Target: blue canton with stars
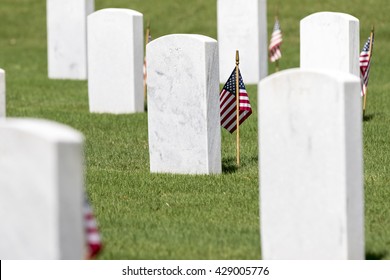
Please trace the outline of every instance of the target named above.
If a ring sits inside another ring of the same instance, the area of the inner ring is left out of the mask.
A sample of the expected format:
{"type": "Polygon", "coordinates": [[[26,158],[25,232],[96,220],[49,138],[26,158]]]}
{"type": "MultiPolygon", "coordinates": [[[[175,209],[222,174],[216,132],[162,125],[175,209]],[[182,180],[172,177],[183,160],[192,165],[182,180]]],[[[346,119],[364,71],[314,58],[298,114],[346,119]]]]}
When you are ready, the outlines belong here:
{"type": "MultiPolygon", "coordinates": [[[[224,89],[229,92],[235,96],[236,94],[236,73],[235,69],[234,69],[231,75],[226,83],[223,88],[224,89]]],[[[242,89],[246,90],[243,81],[240,71],[239,69],[239,87],[242,91],[242,89]]]]}
{"type": "Polygon", "coordinates": [[[367,52],[369,51],[371,38],[369,37],[364,46],[362,51],[367,52]]]}

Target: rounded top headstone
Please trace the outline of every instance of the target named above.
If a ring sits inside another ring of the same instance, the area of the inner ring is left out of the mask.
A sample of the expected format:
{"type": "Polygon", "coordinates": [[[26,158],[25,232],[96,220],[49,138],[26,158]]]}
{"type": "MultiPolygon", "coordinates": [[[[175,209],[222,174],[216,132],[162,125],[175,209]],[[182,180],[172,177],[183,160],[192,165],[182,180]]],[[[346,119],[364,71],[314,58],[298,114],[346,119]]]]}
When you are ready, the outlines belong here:
{"type": "Polygon", "coordinates": [[[105,8],[107,9],[102,9],[95,12],[89,15],[88,17],[91,18],[109,15],[115,15],[115,16],[123,14],[123,15],[134,16],[143,16],[143,14],[137,11],[129,9],[121,8],[105,8]]]}
{"type": "Polygon", "coordinates": [[[312,68],[293,68],[291,69],[283,70],[269,76],[262,80],[260,83],[268,83],[281,78],[293,75],[298,76],[305,76],[309,74],[312,75],[320,75],[324,77],[328,77],[336,81],[344,83],[355,82],[360,82],[360,80],[357,76],[350,73],[338,70],[334,70],[330,71],[328,69],[312,68]]]}
{"type": "Polygon", "coordinates": [[[177,40],[184,41],[198,41],[204,43],[216,43],[218,42],[214,39],[210,37],[204,35],[194,34],[169,34],[171,35],[166,35],[158,38],[150,42],[147,46],[149,47],[155,46],[153,45],[158,44],[166,42],[176,42],[177,40]]]}
{"type": "Polygon", "coordinates": [[[336,19],[341,19],[349,21],[359,21],[357,18],[349,14],[337,12],[328,12],[324,11],[326,12],[318,12],[307,16],[301,20],[301,22],[306,21],[310,21],[315,20],[317,21],[322,18],[327,19],[327,21],[332,18],[336,19]]]}
{"type": "Polygon", "coordinates": [[[40,119],[24,118],[7,118],[7,119],[0,121],[0,127],[7,128],[20,131],[32,135],[42,138],[50,142],[57,143],[66,141],[67,142],[82,143],[84,140],[82,133],[66,125],[49,120],[40,119]]]}

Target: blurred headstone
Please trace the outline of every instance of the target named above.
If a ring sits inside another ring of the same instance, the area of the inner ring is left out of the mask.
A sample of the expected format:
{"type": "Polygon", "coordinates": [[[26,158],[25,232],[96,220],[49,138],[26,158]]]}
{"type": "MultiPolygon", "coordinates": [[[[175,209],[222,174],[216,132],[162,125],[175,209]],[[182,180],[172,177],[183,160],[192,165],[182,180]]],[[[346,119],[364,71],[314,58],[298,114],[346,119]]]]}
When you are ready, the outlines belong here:
{"type": "Polygon", "coordinates": [[[349,14],[330,12],[319,12],[308,16],[301,20],[300,25],[300,67],[308,69],[313,68],[322,68],[338,70],[350,73],[360,77],[359,62],[359,20],[349,14]]]}
{"type": "Polygon", "coordinates": [[[143,77],[143,60],[144,56],[143,33],[143,15],[139,12],[127,9],[104,9],[91,14],[88,18],[88,81],[89,103],[90,112],[101,113],[111,113],[116,114],[142,112],[144,111],[143,77]]]}
{"type": "Polygon", "coordinates": [[[0,69],[0,117],[5,117],[6,115],[6,86],[5,71],[2,69],[0,69]]]}
{"type": "Polygon", "coordinates": [[[0,259],[83,259],[86,253],[83,208],[84,193],[83,162],[83,135],[71,128],[51,121],[31,119],[11,119],[0,120],[0,218],[1,222],[0,239],[0,259]]]}
{"type": "Polygon", "coordinates": [[[92,13],[94,9],[94,0],[47,0],[47,33],[48,55],[48,77],[54,79],[70,79],[83,80],[87,79],[87,18],[88,14],[92,13]]]}
{"type": "Polygon", "coordinates": [[[337,71],[292,69],[280,72],[265,79],[259,83],[259,136],[261,248],[263,259],[276,259],[280,260],[297,259],[305,260],[316,259],[328,260],[337,259],[365,259],[364,222],[363,159],[362,144],[362,113],[359,78],[349,73],[337,71]]]}
{"type": "Polygon", "coordinates": [[[267,0],[217,0],[217,19],[218,35],[220,70],[220,82],[224,84],[231,74],[231,69],[235,62],[235,55],[237,49],[240,53],[240,70],[245,80],[245,84],[256,84],[262,79],[268,75],[267,14],[267,0]]]}

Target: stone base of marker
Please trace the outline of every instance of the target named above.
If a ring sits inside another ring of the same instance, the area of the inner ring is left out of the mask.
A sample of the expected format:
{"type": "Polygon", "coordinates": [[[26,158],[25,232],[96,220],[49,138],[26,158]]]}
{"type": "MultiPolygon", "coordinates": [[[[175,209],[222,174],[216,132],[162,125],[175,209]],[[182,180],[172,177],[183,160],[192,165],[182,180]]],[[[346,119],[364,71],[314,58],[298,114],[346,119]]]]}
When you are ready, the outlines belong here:
{"type": "Polygon", "coordinates": [[[330,12],[319,12],[308,16],[301,20],[300,25],[300,67],[308,69],[316,68],[325,69],[332,69],[350,73],[360,77],[359,58],[359,20],[349,14],[330,12]]]}
{"type": "Polygon", "coordinates": [[[88,86],[89,104],[90,112],[120,114],[142,112],[144,111],[143,75],[143,60],[144,56],[143,33],[143,16],[141,13],[127,9],[104,9],[91,14],[88,18],[88,86]]]}
{"type": "Polygon", "coordinates": [[[1,69],[0,70],[0,118],[6,116],[6,88],[5,71],[1,69]]]}
{"type": "Polygon", "coordinates": [[[244,82],[247,84],[257,84],[260,80],[268,75],[268,54],[267,21],[267,0],[218,0],[217,5],[218,35],[220,71],[220,82],[224,84],[231,74],[231,67],[235,62],[235,53],[238,49],[240,53],[240,71],[245,78],[244,82]]]}
{"type": "Polygon", "coordinates": [[[187,174],[206,174],[221,173],[221,145],[219,105],[218,56],[218,50],[217,41],[206,36],[196,35],[179,34],[165,36],[152,41],[147,46],[148,100],[148,127],[150,162],[150,172],[157,172],[187,174]]]}
{"type": "Polygon", "coordinates": [[[44,260],[57,259],[83,259],[86,251],[83,212],[84,191],[83,166],[83,136],[78,132],[66,126],[50,121],[30,119],[12,119],[0,120],[0,218],[1,222],[0,239],[0,259],[40,259],[44,260]]]}
{"type": "Polygon", "coordinates": [[[263,259],[320,259],[324,260],[343,259],[365,259],[364,240],[364,201],[363,178],[362,127],[362,114],[359,78],[349,73],[329,71],[292,69],[280,72],[261,81],[259,85],[259,131],[261,247],[263,259]]]}
{"type": "Polygon", "coordinates": [[[86,40],[87,32],[87,18],[88,14],[92,13],[94,9],[94,0],[46,0],[47,6],[47,33],[48,55],[48,76],[52,79],[70,79],[83,80],[87,79],[87,44],[86,40]]]}

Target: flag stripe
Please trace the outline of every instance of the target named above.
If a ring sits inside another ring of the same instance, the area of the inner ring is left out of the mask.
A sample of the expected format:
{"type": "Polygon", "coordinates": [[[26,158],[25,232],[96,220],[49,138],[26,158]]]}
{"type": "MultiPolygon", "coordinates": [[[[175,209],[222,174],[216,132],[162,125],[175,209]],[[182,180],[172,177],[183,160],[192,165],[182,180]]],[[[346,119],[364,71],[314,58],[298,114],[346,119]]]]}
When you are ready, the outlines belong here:
{"type": "Polygon", "coordinates": [[[90,205],[86,195],[84,195],[84,222],[88,252],[88,258],[91,258],[97,255],[100,251],[102,247],[101,239],[96,220],[93,214],[92,209],[90,205]]]}
{"type": "MultiPolygon", "coordinates": [[[[226,102],[225,105],[221,107],[221,122],[222,124],[226,122],[226,116],[233,114],[235,115],[236,107],[236,101],[234,96],[230,95],[230,99],[229,97],[230,102],[229,102],[226,107],[226,102]]],[[[244,97],[240,97],[240,110],[251,110],[251,106],[250,105],[248,96],[242,96],[244,97]]]]}
{"type": "Polygon", "coordinates": [[[361,89],[361,94],[363,97],[366,93],[368,85],[371,62],[372,51],[374,42],[374,34],[372,34],[372,41],[371,43],[371,38],[370,36],[364,45],[359,57],[360,70],[361,78],[361,85],[362,91],[361,89]]]}
{"type": "MultiPolygon", "coordinates": [[[[239,123],[240,125],[250,116],[251,112],[247,111],[241,111],[239,115],[240,117],[239,123]]],[[[233,122],[231,122],[227,129],[228,131],[232,133],[233,132],[236,130],[236,113],[234,116],[233,122]]]]}
{"type": "Polygon", "coordinates": [[[233,105],[228,108],[230,109],[226,111],[221,117],[222,117],[221,122],[222,126],[225,127],[226,123],[230,121],[234,116],[235,118],[236,106],[234,103],[233,105]]]}
{"type": "Polygon", "coordinates": [[[273,62],[274,62],[282,57],[281,51],[280,48],[281,45],[283,40],[282,38],[282,34],[280,26],[278,19],[276,19],[270,41],[269,49],[269,53],[270,61],[273,62]]]}
{"type": "Polygon", "coordinates": [[[229,101],[229,103],[226,103],[223,109],[222,108],[220,115],[221,113],[221,119],[225,118],[226,114],[227,116],[231,110],[235,110],[236,108],[236,102],[234,96],[232,96],[229,101]]]}
{"type": "MultiPolygon", "coordinates": [[[[235,68],[220,93],[220,106],[221,126],[228,130],[232,134],[236,129],[236,116],[237,112],[236,103],[236,81],[235,68]]],[[[239,73],[239,124],[241,124],[251,115],[252,111],[248,95],[245,88],[240,72],[239,73]]]]}
{"type": "MultiPolygon", "coordinates": [[[[144,87],[147,83],[147,65],[146,56],[144,56],[143,74],[143,79],[144,87]]],[[[147,42],[146,44],[150,43],[152,40],[151,33],[150,35],[150,30],[147,30],[148,37],[147,38],[147,42]]]]}

